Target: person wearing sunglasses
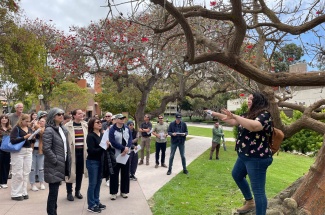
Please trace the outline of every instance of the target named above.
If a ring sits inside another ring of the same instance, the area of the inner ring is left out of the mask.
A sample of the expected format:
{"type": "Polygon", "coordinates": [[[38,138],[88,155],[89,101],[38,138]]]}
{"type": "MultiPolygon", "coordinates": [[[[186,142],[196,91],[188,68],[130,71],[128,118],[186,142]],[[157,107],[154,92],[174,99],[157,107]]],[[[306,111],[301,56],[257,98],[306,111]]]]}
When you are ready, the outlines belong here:
{"type": "Polygon", "coordinates": [[[70,180],[66,181],[67,199],[69,201],[74,201],[74,198],[72,194],[73,190],[72,183],[75,183],[75,197],[79,199],[83,199],[83,195],[80,192],[81,187],[82,183],[83,174],[87,174],[86,167],[85,169],[86,164],[87,148],[86,138],[88,133],[88,127],[87,122],[84,121],[84,112],[80,109],[76,109],[72,111],[72,118],[73,120],[65,124],[66,127],[69,132],[72,144],[70,146],[72,157],[72,164],[71,175],[70,180]]]}
{"type": "Polygon", "coordinates": [[[64,111],[58,108],[54,108],[49,111],[46,121],[46,126],[45,130],[43,134],[43,143],[44,165],[44,179],[49,185],[49,191],[47,203],[47,215],[57,215],[57,201],[60,183],[65,180],[66,177],[69,178],[71,174],[71,154],[69,145],[71,144],[68,131],[62,123],[64,119],[64,111]]]}
{"type": "MultiPolygon", "coordinates": [[[[130,130],[125,124],[125,119],[126,117],[122,114],[115,114],[116,122],[110,129],[109,132],[109,142],[110,142],[115,154],[115,159],[119,156],[125,156],[130,153],[130,148],[132,144],[132,135],[130,130]]],[[[121,196],[124,198],[128,198],[129,189],[130,185],[129,172],[129,158],[125,164],[117,162],[113,169],[114,173],[110,175],[110,188],[111,200],[116,200],[118,191],[118,186],[120,181],[120,186],[121,196]],[[119,175],[121,176],[119,181],[119,175]]]]}
{"type": "Polygon", "coordinates": [[[113,114],[110,112],[108,112],[106,113],[104,118],[105,118],[103,123],[102,124],[102,130],[104,131],[110,128],[110,127],[113,123],[112,122],[112,118],[113,114]]]}
{"type": "Polygon", "coordinates": [[[155,146],[156,150],[155,157],[156,163],[155,168],[158,168],[159,166],[159,156],[161,150],[161,166],[167,168],[167,166],[165,163],[165,155],[167,144],[168,128],[168,124],[162,120],[164,119],[162,115],[159,115],[158,118],[158,123],[154,126],[152,134],[155,136],[156,136],[156,142],[155,146]]]}
{"type": "Polygon", "coordinates": [[[102,180],[102,164],[101,159],[103,154],[105,150],[100,146],[100,144],[103,134],[101,131],[102,127],[101,121],[97,118],[91,118],[88,123],[88,133],[86,141],[87,143],[87,151],[88,153],[86,163],[86,167],[88,171],[88,176],[89,182],[88,186],[87,195],[88,211],[95,213],[99,213],[107,207],[102,204],[99,199],[100,193],[100,188],[102,180]]]}
{"type": "Polygon", "coordinates": [[[150,115],[148,114],[147,113],[144,117],[144,122],[141,123],[139,130],[140,133],[141,131],[141,139],[140,160],[139,165],[145,164],[144,163],[144,152],[146,149],[146,165],[149,165],[150,154],[150,150],[151,134],[152,125],[150,121],[150,115]]]}

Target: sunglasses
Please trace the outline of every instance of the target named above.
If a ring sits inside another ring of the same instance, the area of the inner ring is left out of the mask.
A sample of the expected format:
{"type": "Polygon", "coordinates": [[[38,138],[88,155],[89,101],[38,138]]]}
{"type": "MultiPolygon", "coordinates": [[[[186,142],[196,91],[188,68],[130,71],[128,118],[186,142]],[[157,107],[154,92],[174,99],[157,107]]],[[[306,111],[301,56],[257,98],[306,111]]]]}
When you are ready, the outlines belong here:
{"type": "Polygon", "coordinates": [[[55,115],[59,116],[63,116],[65,114],[61,113],[59,113],[55,115]]]}
{"type": "Polygon", "coordinates": [[[104,116],[107,117],[112,117],[110,116],[104,116]]]}
{"type": "Polygon", "coordinates": [[[162,118],[157,118],[160,119],[164,119],[162,118]]]}
{"type": "Polygon", "coordinates": [[[102,124],[101,121],[97,121],[94,123],[101,124],[102,124]]]}

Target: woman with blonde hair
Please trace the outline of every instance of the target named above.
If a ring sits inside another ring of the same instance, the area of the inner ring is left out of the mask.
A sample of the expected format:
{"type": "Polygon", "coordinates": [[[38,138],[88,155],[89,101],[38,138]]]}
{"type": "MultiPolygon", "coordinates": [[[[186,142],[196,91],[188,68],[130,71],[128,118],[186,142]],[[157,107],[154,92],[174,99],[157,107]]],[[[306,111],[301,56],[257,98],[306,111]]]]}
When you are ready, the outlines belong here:
{"type": "Polygon", "coordinates": [[[36,180],[36,173],[38,173],[38,180],[40,183],[40,189],[43,190],[45,189],[44,178],[44,161],[43,146],[43,142],[42,138],[45,128],[46,121],[46,117],[43,117],[38,120],[38,123],[35,128],[40,130],[38,134],[36,134],[35,143],[32,144],[33,151],[33,155],[31,171],[29,175],[29,178],[31,186],[31,190],[33,191],[37,191],[39,190],[35,184],[36,180]]]}
{"type": "Polygon", "coordinates": [[[10,140],[12,144],[17,144],[25,140],[25,142],[20,151],[11,153],[12,176],[11,193],[11,199],[13,200],[20,201],[29,198],[27,191],[28,177],[31,170],[32,158],[32,147],[31,149],[32,140],[28,140],[32,133],[32,129],[28,125],[30,122],[30,116],[27,114],[21,114],[21,115],[17,123],[13,128],[10,134],[10,140]]]}
{"type": "MultiPolygon", "coordinates": [[[[11,153],[0,150],[0,188],[8,188],[7,183],[10,167],[10,154],[11,153]]],[[[1,122],[0,131],[0,145],[1,147],[2,138],[6,135],[10,135],[11,129],[11,128],[8,115],[1,115],[0,118],[0,124],[1,122]]]]}

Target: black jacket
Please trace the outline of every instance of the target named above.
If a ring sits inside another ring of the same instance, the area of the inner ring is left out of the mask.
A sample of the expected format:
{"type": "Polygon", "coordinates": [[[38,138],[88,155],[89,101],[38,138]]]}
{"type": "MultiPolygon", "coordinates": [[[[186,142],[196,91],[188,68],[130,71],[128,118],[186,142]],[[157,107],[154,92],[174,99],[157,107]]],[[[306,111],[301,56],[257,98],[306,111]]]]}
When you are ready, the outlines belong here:
{"type": "Polygon", "coordinates": [[[69,140],[68,136],[69,134],[64,126],[61,127],[66,137],[67,143],[66,142],[67,153],[66,161],[65,159],[64,143],[59,132],[59,127],[47,126],[44,132],[43,137],[43,142],[44,164],[44,172],[45,182],[50,183],[56,183],[65,180],[65,176],[70,177],[71,169],[71,154],[69,145],[68,140],[69,140]]]}

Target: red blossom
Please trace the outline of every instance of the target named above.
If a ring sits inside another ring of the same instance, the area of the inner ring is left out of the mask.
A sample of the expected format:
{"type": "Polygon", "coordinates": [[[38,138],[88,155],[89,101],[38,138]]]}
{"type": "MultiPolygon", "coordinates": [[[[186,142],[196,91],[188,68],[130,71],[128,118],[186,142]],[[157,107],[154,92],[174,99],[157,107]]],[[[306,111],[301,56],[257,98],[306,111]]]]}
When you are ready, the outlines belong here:
{"type": "Polygon", "coordinates": [[[249,49],[253,48],[253,45],[247,45],[246,49],[247,48],[249,49]]]}
{"type": "Polygon", "coordinates": [[[294,61],[294,58],[293,57],[289,57],[287,60],[290,62],[294,61]]]}
{"type": "Polygon", "coordinates": [[[246,95],[244,93],[240,93],[239,95],[240,97],[244,97],[246,95]]]}
{"type": "Polygon", "coordinates": [[[217,2],[215,1],[210,1],[210,6],[216,6],[217,2]]]}
{"type": "Polygon", "coordinates": [[[322,14],[322,11],[317,11],[316,13],[317,15],[322,14]]]}
{"type": "Polygon", "coordinates": [[[146,42],[150,40],[146,37],[142,37],[141,41],[144,42],[146,42]]]}

